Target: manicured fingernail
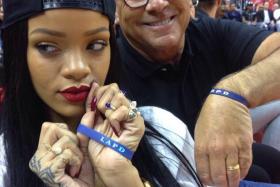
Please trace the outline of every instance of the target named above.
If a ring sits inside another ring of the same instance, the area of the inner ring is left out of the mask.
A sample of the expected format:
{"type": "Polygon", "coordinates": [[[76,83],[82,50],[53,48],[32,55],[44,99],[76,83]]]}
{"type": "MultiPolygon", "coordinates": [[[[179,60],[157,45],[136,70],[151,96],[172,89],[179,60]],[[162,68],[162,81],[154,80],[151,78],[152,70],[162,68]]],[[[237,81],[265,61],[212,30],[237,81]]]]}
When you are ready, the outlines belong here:
{"type": "Polygon", "coordinates": [[[120,135],[120,133],[114,128],[116,127],[111,126],[113,131],[115,135],[119,137],[120,135]]]}
{"type": "Polygon", "coordinates": [[[95,111],[96,109],[97,103],[97,99],[98,98],[94,97],[91,103],[91,111],[95,111]]]}

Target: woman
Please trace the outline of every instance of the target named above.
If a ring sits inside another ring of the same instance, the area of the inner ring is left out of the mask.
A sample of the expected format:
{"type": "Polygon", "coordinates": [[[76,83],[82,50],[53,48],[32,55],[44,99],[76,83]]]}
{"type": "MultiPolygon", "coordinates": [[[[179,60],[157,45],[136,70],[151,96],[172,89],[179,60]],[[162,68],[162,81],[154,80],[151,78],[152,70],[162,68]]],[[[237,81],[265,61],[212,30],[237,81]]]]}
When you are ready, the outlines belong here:
{"type": "MultiPolygon", "coordinates": [[[[113,0],[69,0],[60,1],[38,0],[5,0],[4,5],[5,16],[3,25],[5,81],[5,95],[1,117],[1,132],[5,148],[2,152],[2,160],[3,186],[71,186],[144,186],[141,178],[145,178],[154,186],[201,186],[192,166],[183,154],[170,141],[155,130],[156,126],[147,125],[144,137],[144,124],[134,105],[120,91],[116,84],[103,85],[117,80],[118,67],[115,61],[110,62],[110,56],[114,58],[114,49],[113,26],[114,19],[113,0]],[[115,142],[112,146],[123,146],[134,152],[132,162],[118,152],[87,138],[81,130],[76,134],[76,129],[79,123],[84,124],[79,126],[85,128],[87,132],[98,132],[109,140],[104,143],[115,142]],[[169,167],[168,163],[172,158],[179,160],[169,167]]],[[[184,137],[176,139],[182,144],[184,137]]],[[[147,112],[154,113],[145,109],[143,113],[147,112]]],[[[184,136],[190,135],[186,132],[184,136]]],[[[154,118],[149,121],[154,122],[154,118]]]]}

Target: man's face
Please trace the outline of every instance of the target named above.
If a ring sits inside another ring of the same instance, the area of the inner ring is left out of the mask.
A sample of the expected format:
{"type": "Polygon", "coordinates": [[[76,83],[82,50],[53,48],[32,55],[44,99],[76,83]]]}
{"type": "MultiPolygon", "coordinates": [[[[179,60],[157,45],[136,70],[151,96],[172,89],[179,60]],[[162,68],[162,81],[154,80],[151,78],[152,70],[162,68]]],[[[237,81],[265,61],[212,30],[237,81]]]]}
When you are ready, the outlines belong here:
{"type": "Polygon", "coordinates": [[[230,7],[231,12],[232,11],[236,10],[236,8],[235,4],[231,4],[230,7]]]}
{"type": "Polygon", "coordinates": [[[146,57],[154,61],[168,61],[170,60],[180,53],[183,48],[185,31],[190,19],[190,14],[191,0],[149,0],[148,4],[145,6],[137,8],[131,8],[127,6],[123,0],[117,0],[117,11],[121,28],[126,37],[132,45],[135,48],[146,57]]]}
{"type": "Polygon", "coordinates": [[[264,5],[264,9],[268,10],[269,8],[269,2],[265,2],[264,5]]]}

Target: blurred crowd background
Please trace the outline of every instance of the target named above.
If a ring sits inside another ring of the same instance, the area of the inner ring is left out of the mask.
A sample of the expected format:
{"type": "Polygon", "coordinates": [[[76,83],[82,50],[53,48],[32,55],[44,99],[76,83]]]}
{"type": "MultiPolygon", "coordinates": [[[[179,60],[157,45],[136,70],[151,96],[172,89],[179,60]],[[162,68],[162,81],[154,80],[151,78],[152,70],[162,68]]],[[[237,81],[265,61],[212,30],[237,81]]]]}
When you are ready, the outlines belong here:
{"type": "Polygon", "coordinates": [[[249,0],[251,1],[245,0],[223,0],[222,4],[218,13],[217,17],[224,19],[228,19],[237,21],[241,22],[254,26],[264,28],[268,30],[275,31],[280,31],[280,13],[279,0],[249,0]]]}

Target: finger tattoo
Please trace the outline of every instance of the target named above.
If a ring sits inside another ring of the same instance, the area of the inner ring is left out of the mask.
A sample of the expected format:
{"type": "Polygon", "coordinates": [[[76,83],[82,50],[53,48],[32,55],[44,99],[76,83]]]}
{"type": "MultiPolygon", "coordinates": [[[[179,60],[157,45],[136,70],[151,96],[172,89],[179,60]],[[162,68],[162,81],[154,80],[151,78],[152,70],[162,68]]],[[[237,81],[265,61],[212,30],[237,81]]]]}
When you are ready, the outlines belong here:
{"type": "Polygon", "coordinates": [[[50,186],[52,186],[56,185],[56,182],[54,180],[55,176],[51,170],[49,166],[48,168],[46,168],[39,172],[41,173],[38,174],[39,178],[41,178],[42,179],[44,183],[50,186]]]}
{"type": "Polygon", "coordinates": [[[37,158],[35,154],[30,161],[29,164],[31,170],[37,173],[41,170],[41,164],[39,160],[37,158]]]}

